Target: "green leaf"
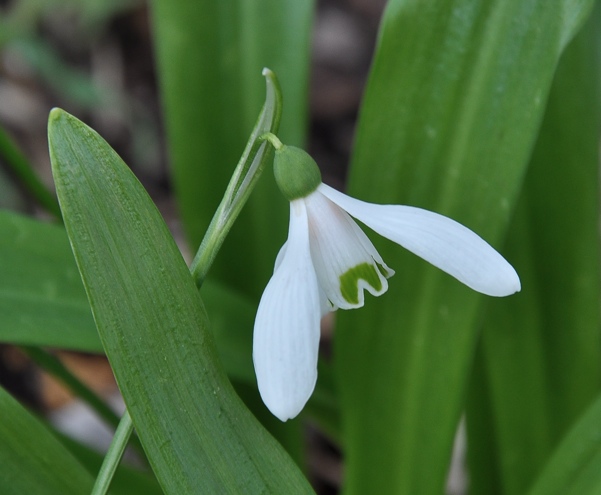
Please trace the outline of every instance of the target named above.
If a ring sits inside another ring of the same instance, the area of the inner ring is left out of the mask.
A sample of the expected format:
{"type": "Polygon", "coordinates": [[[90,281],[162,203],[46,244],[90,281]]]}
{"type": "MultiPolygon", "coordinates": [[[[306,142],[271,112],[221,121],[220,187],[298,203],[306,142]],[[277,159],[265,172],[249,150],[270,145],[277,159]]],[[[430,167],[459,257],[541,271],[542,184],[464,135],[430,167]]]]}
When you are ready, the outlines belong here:
{"type": "Polygon", "coordinates": [[[599,23],[601,11],[597,9],[596,14],[564,53],[556,75],[514,223],[508,239],[507,252],[522,277],[524,293],[504,304],[492,300],[480,350],[482,356],[475,370],[481,385],[473,391],[468,408],[468,432],[473,455],[471,461],[472,472],[477,473],[489,455],[484,452],[493,450],[497,462],[486,461],[487,467],[497,469],[496,481],[473,476],[471,487],[473,493],[492,493],[521,494],[528,488],[565,432],[597,395],[601,381],[601,320],[598,305],[601,294],[598,228],[599,217],[598,166],[599,129],[601,125],[601,102],[599,68],[599,23]],[[484,401],[489,402],[494,414],[485,414],[484,401]]]}
{"type": "Polygon", "coordinates": [[[311,488],[293,461],[248,411],[234,392],[221,367],[202,301],[186,265],[155,206],[128,168],[102,138],[91,129],[61,110],[51,111],[49,123],[50,152],[57,189],[65,224],[105,350],[149,460],[166,494],[228,492],[311,493],[311,488]]]}
{"type": "MultiPolygon", "coordinates": [[[[0,313],[3,323],[0,327],[0,342],[59,348],[98,353],[104,352],[98,336],[85,291],[64,228],[60,226],[41,222],[7,211],[0,211],[0,313]]],[[[247,298],[230,290],[215,282],[207,281],[202,290],[222,359],[231,378],[255,384],[251,355],[252,329],[256,308],[247,298]]]]}
{"type": "Polygon", "coordinates": [[[61,443],[35,418],[4,390],[0,388],[0,455],[0,492],[4,495],[57,495],[79,495],[90,492],[93,484],[92,477],[61,443]]]}
{"type": "MultiPolygon", "coordinates": [[[[442,213],[470,227],[495,246],[500,246],[528,162],[558,57],[592,2],[521,0],[423,2],[416,0],[392,0],[387,7],[361,113],[350,177],[350,194],[372,202],[409,204],[442,213]]],[[[402,249],[376,239],[386,263],[400,274],[390,280],[390,292],[359,311],[338,314],[340,326],[336,332],[335,349],[345,432],[346,488],[348,493],[441,493],[447,473],[452,444],[463,405],[467,379],[478,337],[479,306],[485,299],[402,249]]]]}
{"type": "Polygon", "coordinates": [[[18,344],[46,346],[92,352],[102,352],[102,347],[99,340],[89,306],[64,228],[60,226],[44,223],[5,211],[0,211],[0,313],[2,321],[0,328],[0,341],[18,344]]]}
{"type": "MultiPolygon", "coordinates": [[[[259,76],[263,67],[268,67],[281,77],[286,110],[279,135],[286,144],[301,145],[304,140],[306,121],[308,67],[313,1],[298,2],[229,0],[220,1],[154,0],[152,6],[160,78],[174,183],[186,234],[194,249],[199,244],[225,189],[234,166],[242,152],[263,100],[263,84],[259,76]]],[[[285,240],[288,209],[270,176],[261,181],[223,247],[211,274],[257,300],[271,273],[278,250],[285,240]]],[[[266,127],[264,131],[278,132],[278,123],[273,127],[266,127]]]]}
{"type": "Polygon", "coordinates": [[[573,495],[598,494],[601,489],[601,396],[586,411],[561,442],[528,495],[555,495],[568,494],[573,495]]]}
{"type": "MultiPolygon", "coordinates": [[[[7,211],[0,211],[0,317],[3,323],[0,327],[0,342],[15,344],[57,348],[96,353],[104,353],[65,230],[62,226],[45,223],[7,211]]],[[[246,297],[213,281],[206,281],[201,290],[220,356],[230,379],[257,388],[252,359],[252,330],[257,307],[246,297]]],[[[329,430],[336,430],[336,413],[333,385],[321,379],[308,407],[319,421],[327,420],[329,430]]],[[[320,373],[320,378],[331,371],[325,368],[320,373]]]]}

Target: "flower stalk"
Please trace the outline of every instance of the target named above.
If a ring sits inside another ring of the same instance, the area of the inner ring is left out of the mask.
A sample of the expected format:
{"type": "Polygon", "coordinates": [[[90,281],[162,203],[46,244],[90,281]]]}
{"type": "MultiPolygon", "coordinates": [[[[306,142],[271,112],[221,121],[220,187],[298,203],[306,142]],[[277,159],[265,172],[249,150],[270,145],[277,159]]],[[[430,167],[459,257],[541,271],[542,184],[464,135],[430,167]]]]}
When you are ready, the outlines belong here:
{"type": "Polygon", "coordinates": [[[274,133],[278,131],[281,114],[282,99],[280,87],[275,74],[268,69],[264,69],[262,74],[266,77],[267,87],[267,94],[265,106],[251,135],[244,152],[232,176],[220,205],[216,211],[190,267],[191,272],[196,284],[200,288],[216,256],[232,226],[249,197],[267,163],[271,162],[273,155],[273,150],[283,146],[274,133]]]}
{"type": "Polygon", "coordinates": [[[127,409],[126,409],[122,417],[100,469],[91,493],[91,495],[106,495],[110,487],[113,477],[127,446],[130,437],[133,431],[134,427],[131,417],[127,409]]]}
{"type": "MultiPolygon", "coordinates": [[[[263,164],[256,167],[247,167],[247,162],[240,162],[228,186],[221,202],[212,219],[190,268],[191,272],[196,284],[200,288],[217,254],[235,221],[249,197],[263,169],[263,164]]],[[[262,135],[253,143],[248,161],[253,162],[265,143],[262,135]]]]}

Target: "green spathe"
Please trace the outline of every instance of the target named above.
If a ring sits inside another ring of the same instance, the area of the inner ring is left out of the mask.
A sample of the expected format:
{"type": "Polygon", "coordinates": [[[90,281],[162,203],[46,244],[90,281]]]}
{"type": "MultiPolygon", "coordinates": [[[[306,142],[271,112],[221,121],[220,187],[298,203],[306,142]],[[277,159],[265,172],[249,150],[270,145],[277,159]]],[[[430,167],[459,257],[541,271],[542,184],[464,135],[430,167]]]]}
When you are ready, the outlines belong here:
{"type": "Polygon", "coordinates": [[[274,161],[274,173],[277,184],[280,190],[287,200],[291,201],[297,199],[306,197],[316,190],[321,182],[321,175],[318,166],[311,156],[301,149],[294,147],[285,145],[280,148],[276,149],[274,161]]]}
{"type": "Polygon", "coordinates": [[[378,292],[382,290],[382,283],[376,268],[374,265],[367,263],[362,263],[350,269],[342,275],[340,277],[341,293],[345,300],[352,304],[359,304],[359,282],[361,279],[366,282],[378,292]]]}

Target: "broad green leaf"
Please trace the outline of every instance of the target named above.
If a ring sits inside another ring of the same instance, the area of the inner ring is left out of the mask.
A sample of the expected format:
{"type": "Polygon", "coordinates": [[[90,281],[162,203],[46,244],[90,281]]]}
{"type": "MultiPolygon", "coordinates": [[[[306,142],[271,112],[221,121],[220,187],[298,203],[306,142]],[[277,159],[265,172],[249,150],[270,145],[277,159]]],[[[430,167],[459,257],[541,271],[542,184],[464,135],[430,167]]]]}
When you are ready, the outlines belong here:
{"type": "MultiPolygon", "coordinates": [[[[45,223],[7,211],[0,211],[0,313],[2,321],[0,328],[0,342],[68,349],[87,352],[102,353],[103,349],[99,339],[89,305],[65,230],[62,226],[45,223]]],[[[202,290],[222,359],[230,376],[238,380],[255,383],[250,348],[252,341],[252,329],[256,307],[245,297],[225,288],[218,283],[207,281],[202,290]]]]}
{"type": "MultiPolygon", "coordinates": [[[[0,327],[0,342],[24,345],[33,345],[99,353],[103,352],[87,299],[65,230],[62,226],[45,223],[7,211],[0,211],[0,313],[3,323],[0,327]]],[[[252,341],[251,331],[256,308],[247,298],[208,280],[203,287],[203,293],[211,320],[212,328],[217,337],[222,358],[230,375],[237,379],[251,382],[255,380],[248,346],[252,341]],[[246,339],[239,339],[245,331],[247,335],[246,339]]]]}
{"type": "Polygon", "coordinates": [[[46,346],[92,352],[102,351],[90,310],[64,229],[60,226],[44,223],[5,211],[0,211],[0,315],[2,323],[0,327],[0,341],[19,344],[46,346]]]}
{"type": "MultiPolygon", "coordinates": [[[[152,6],[159,74],[174,183],[186,234],[193,248],[198,246],[224,191],[234,166],[243,150],[263,100],[263,86],[260,76],[263,67],[268,67],[278,74],[284,91],[285,110],[279,135],[286,144],[303,144],[306,122],[308,67],[313,0],[299,2],[228,0],[221,1],[153,0],[152,6]]],[[[272,177],[265,177],[261,181],[226,242],[210,274],[257,299],[271,272],[279,248],[285,240],[288,211],[272,177]]],[[[264,131],[278,132],[279,122],[268,124],[264,131]]]]}
{"type": "Polygon", "coordinates": [[[601,398],[598,399],[590,406],[561,442],[528,495],[592,495],[601,492],[601,398]]]}
{"type": "Polygon", "coordinates": [[[187,267],[155,206],[128,168],[100,136],[72,116],[56,108],[50,115],[49,134],[51,161],[64,220],[102,342],[148,458],[166,494],[226,492],[310,493],[311,488],[297,467],[281,447],[262,427],[237,397],[221,366],[202,302],[187,267]]]}
{"type": "MultiPolygon", "coordinates": [[[[542,115],[553,73],[562,49],[574,33],[593,2],[522,0],[423,2],[416,0],[392,0],[387,6],[361,112],[350,176],[350,194],[372,202],[409,204],[442,213],[470,227],[495,246],[499,247],[517,196],[542,115]]],[[[484,298],[398,247],[376,239],[377,245],[387,264],[398,271],[390,281],[390,292],[358,311],[340,313],[335,345],[345,440],[346,488],[348,493],[399,493],[427,495],[442,492],[449,463],[452,443],[462,409],[467,380],[478,335],[478,309],[484,298]]]]}
{"type": "Polygon", "coordinates": [[[484,452],[494,450],[497,461],[487,466],[497,469],[496,481],[473,477],[472,493],[522,494],[531,484],[564,433],[598,394],[601,382],[601,323],[598,304],[601,297],[598,229],[599,215],[599,130],[601,126],[601,102],[599,68],[599,13],[598,9],[585,28],[573,41],[564,54],[558,68],[514,223],[508,237],[507,251],[522,277],[524,293],[504,304],[491,300],[480,350],[482,357],[475,371],[486,390],[479,387],[473,391],[468,410],[472,473],[479,471],[487,456],[484,452]],[[493,415],[485,414],[484,401],[495,411],[493,415]],[[470,426],[475,416],[476,427],[470,426]]]}
{"type": "MultiPolygon", "coordinates": [[[[6,211],[0,211],[0,338],[0,342],[21,345],[48,347],[96,353],[104,353],[64,227],[34,220],[25,216],[6,211]]],[[[252,330],[257,307],[246,297],[213,281],[205,281],[201,291],[221,359],[230,378],[255,389],[256,381],[252,360],[252,330]]],[[[332,371],[324,368],[309,407],[310,413],[320,421],[327,421],[328,431],[337,431],[337,413],[332,383],[324,378],[332,371]]]]}
{"type": "Polygon", "coordinates": [[[70,495],[79,495],[90,492],[93,482],[92,477],[67,449],[54,437],[50,431],[35,418],[4,390],[0,387],[0,470],[0,492],[4,495],[70,495]]]}

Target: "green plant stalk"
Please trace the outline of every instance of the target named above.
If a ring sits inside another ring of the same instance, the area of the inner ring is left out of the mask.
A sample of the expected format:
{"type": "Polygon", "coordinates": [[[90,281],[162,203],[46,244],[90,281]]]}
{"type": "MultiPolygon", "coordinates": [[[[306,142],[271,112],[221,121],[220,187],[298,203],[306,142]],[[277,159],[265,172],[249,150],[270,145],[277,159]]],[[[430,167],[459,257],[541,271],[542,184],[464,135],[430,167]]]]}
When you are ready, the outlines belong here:
{"type": "Polygon", "coordinates": [[[239,162],[238,166],[229,184],[225,194],[208,228],[190,268],[197,287],[200,288],[219,250],[252,191],[263,169],[262,164],[255,168],[246,166],[249,161],[254,161],[261,147],[266,145],[262,135],[253,144],[247,161],[243,159],[239,162]],[[247,174],[238,173],[238,168],[241,172],[247,169],[247,174]]]}
{"type": "MultiPolygon", "coordinates": [[[[195,251],[199,246],[230,179],[231,171],[228,164],[235,164],[264,101],[264,89],[256,71],[268,66],[277,73],[285,89],[286,111],[279,130],[265,129],[279,134],[289,145],[302,146],[305,140],[311,27],[315,1],[298,2],[229,0],[223,1],[154,0],[150,2],[158,68],[174,189],[185,235],[195,251]]],[[[262,180],[230,232],[211,270],[211,277],[257,300],[273,268],[273,262],[282,243],[287,222],[287,209],[274,207],[274,202],[282,200],[273,180],[262,180]],[[245,255],[240,257],[239,246],[245,246],[245,255]]]]}
{"type": "Polygon", "coordinates": [[[58,219],[62,219],[58,202],[54,196],[39,179],[28,161],[5,131],[0,126],[0,155],[11,170],[28,191],[44,208],[58,219]]]}
{"type": "Polygon", "coordinates": [[[268,80],[267,91],[273,91],[274,102],[272,122],[266,126],[265,118],[266,112],[265,106],[234,172],[219,206],[214,215],[190,268],[191,272],[196,284],[200,288],[218,252],[240,212],[250,196],[267,162],[271,161],[273,154],[273,149],[266,141],[271,141],[275,136],[270,132],[277,132],[281,116],[282,100],[282,95],[278,80],[274,73],[268,69],[264,69],[263,74],[268,80]]]}
{"type": "Polygon", "coordinates": [[[128,411],[126,409],[122,417],[98,474],[96,481],[92,490],[91,495],[105,495],[108,491],[114,475],[126,448],[129,439],[133,431],[134,425],[128,411]]]}

